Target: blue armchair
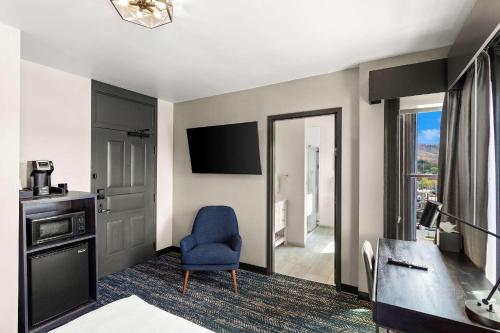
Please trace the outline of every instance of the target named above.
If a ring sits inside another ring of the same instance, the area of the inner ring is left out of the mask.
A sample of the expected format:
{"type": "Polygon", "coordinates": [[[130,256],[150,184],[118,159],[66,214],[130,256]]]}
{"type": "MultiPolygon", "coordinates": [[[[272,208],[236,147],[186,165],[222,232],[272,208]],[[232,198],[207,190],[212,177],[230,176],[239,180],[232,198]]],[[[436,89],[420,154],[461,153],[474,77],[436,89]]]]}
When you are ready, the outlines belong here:
{"type": "Polygon", "coordinates": [[[182,292],[186,293],[190,272],[203,270],[208,271],[223,270],[231,272],[234,290],[237,294],[237,282],[236,271],[239,267],[239,263],[242,241],[238,231],[238,225],[235,213],[232,208],[225,206],[208,206],[200,209],[195,219],[191,234],[181,240],[180,246],[182,256],[181,263],[181,267],[184,272],[184,279],[182,292]]]}

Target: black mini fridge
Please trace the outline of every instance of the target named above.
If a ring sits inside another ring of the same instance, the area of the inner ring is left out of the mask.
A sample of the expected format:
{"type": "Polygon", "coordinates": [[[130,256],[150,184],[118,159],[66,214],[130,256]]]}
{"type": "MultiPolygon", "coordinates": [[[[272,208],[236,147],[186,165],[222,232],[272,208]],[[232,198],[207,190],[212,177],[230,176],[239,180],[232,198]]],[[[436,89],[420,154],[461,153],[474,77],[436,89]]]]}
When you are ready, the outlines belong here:
{"type": "Polygon", "coordinates": [[[36,325],[90,301],[89,280],[89,247],[87,242],[85,242],[36,255],[29,257],[29,298],[30,316],[29,321],[31,326],[36,325]]]}

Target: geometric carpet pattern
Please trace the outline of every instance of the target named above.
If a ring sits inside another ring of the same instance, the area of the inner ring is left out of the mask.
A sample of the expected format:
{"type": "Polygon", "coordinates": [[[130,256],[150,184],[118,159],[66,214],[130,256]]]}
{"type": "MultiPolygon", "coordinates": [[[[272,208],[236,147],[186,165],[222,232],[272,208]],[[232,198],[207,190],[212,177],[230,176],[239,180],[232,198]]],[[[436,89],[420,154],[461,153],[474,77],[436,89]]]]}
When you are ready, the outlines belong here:
{"type": "Polygon", "coordinates": [[[179,254],[173,252],[158,256],[146,262],[108,276],[99,281],[99,292],[98,305],[101,306],[122,298],[135,294],[145,301],[166,311],[217,332],[375,332],[375,327],[372,321],[371,303],[357,299],[355,295],[337,292],[333,286],[303,280],[276,274],[269,276],[238,269],[239,292],[236,296],[232,290],[231,280],[229,272],[192,272],[186,295],[181,294],[182,277],[179,254]]]}

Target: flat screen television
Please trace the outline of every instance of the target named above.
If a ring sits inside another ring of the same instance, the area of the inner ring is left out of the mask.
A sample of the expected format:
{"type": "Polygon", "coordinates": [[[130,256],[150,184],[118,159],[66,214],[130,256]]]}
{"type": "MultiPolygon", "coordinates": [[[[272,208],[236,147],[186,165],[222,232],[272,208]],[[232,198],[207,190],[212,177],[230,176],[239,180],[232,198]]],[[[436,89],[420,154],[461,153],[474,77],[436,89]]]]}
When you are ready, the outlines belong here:
{"type": "Polygon", "coordinates": [[[214,126],[187,129],[187,134],[191,161],[192,173],[198,173],[229,174],[243,174],[262,175],[261,168],[259,146],[257,122],[242,123],[214,126]]]}

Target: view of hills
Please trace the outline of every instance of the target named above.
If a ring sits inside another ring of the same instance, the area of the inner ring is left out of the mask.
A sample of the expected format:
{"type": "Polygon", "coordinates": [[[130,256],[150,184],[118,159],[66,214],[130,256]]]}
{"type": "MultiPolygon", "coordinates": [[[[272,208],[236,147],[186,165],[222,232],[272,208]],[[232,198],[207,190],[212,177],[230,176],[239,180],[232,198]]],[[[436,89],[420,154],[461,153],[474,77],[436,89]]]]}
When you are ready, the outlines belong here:
{"type": "Polygon", "coordinates": [[[419,173],[426,173],[437,174],[438,168],[439,144],[419,144],[417,147],[417,169],[419,173]]]}

